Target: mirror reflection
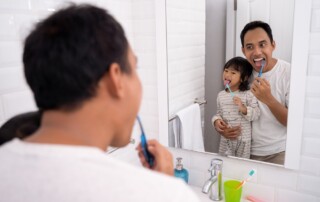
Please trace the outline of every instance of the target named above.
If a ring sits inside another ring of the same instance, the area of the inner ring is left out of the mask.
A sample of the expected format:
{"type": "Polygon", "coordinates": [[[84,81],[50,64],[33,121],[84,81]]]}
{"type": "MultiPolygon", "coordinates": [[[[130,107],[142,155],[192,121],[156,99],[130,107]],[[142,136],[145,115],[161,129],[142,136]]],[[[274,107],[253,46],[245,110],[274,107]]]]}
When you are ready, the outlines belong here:
{"type": "Polygon", "coordinates": [[[168,77],[169,127],[169,146],[190,150],[210,152],[279,164],[284,164],[287,123],[287,115],[289,103],[290,69],[292,38],[294,1],[287,0],[279,2],[274,0],[216,0],[191,0],[182,2],[177,0],[171,0],[166,3],[167,21],[168,77]],[[254,23],[247,25],[251,21],[263,21],[254,23]]]}

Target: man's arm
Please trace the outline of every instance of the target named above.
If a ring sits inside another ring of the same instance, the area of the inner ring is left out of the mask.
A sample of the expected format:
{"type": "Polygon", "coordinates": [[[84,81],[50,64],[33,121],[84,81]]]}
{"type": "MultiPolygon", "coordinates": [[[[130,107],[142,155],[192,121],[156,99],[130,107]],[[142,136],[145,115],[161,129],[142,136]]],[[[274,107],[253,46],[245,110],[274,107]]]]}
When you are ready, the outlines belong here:
{"type": "Polygon", "coordinates": [[[265,103],[268,107],[272,113],[275,117],[282,125],[287,126],[288,109],[279,102],[273,97],[273,99],[271,99],[265,103]]]}
{"type": "Polygon", "coordinates": [[[262,78],[255,78],[251,88],[251,92],[254,94],[257,99],[267,105],[270,110],[275,117],[282,125],[287,126],[288,109],[278,101],[275,98],[271,93],[270,85],[268,81],[262,78]]]}

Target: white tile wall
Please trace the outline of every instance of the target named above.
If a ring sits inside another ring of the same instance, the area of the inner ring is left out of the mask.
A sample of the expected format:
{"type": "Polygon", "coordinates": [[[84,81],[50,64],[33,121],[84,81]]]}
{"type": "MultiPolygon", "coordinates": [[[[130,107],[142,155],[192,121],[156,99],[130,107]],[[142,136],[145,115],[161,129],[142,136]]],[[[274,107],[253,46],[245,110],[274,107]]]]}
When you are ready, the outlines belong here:
{"type": "Polygon", "coordinates": [[[4,115],[5,119],[8,119],[13,116],[23,112],[36,110],[37,109],[35,104],[34,101],[32,93],[28,90],[23,90],[25,91],[18,91],[10,93],[3,94],[2,97],[4,109],[4,115]]]}
{"type": "Polygon", "coordinates": [[[309,56],[309,60],[308,64],[309,62],[308,74],[314,76],[318,76],[320,75],[320,71],[319,68],[317,68],[319,65],[320,61],[319,57],[320,59],[320,54],[310,54],[309,56]]]}
{"type": "Polygon", "coordinates": [[[308,193],[306,194],[314,195],[318,197],[320,197],[319,187],[318,186],[320,182],[320,178],[318,177],[311,176],[302,174],[300,174],[299,179],[297,184],[298,190],[299,191],[303,193],[308,193]]]}
{"type": "Polygon", "coordinates": [[[11,92],[17,90],[25,89],[26,88],[23,74],[22,69],[21,67],[13,67],[11,68],[1,68],[0,73],[0,78],[2,78],[0,81],[0,94],[10,93],[11,92]]]}
{"type": "Polygon", "coordinates": [[[31,8],[30,7],[30,2],[27,0],[22,1],[20,0],[7,0],[5,1],[0,1],[0,7],[1,11],[3,9],[7,9],[14,10],[19,9],[23,10],[31,8]]]}
{"type": "Polygon", "coordinates": [[[248,196],[250,195],[267,202],[271,202],[275,201],[274,195],[275,195],[276,190],[274,187],[268,186],[261,184],[252,183],[248,182],[243,189],[243,196],[248,196]]]}
{"type": "Polygon", "coordinates": [[[305,110],[305,114],[308,116],[319,117],[320,115],[320,107],[318,107],[320,102],[320,97],[319,97],[310,96],[306,98],[305,110]]]}
{"type": "Polygon", "coordinates": [[[293,171],[275,167],[269,166],[261,166],[263,167],[259,167],[258,174],[258,182],[262,184],[272,186],[276,188],[283,188],[296,189],[298,175],[299,174],[293,171]]]}
{"type": "Polygon", "coordinates": [[[310,53],[315,53],[319,54],[320,52],[320,47],[317,45],[320,44],[320,32],[311,32],[310,35],[310,41],[309,45],[310,49],[310,53]]]}
{"type": "Polygon", "coordinates": [[[193,0],[184,1],[178,0],[171,0],[166,2],[167,4],[167,30],[168,64],[168,86],[170,90],[168,95],[169,103],[169,115],[172,116],[182,109],[193,103],[194,99],[197,98],[204,99],[204,85],[205,41],[205,1],[193,0]]]}
{"type": "Polygon", "coordinates": [[[312,26],[311,31],[316,32],[318,31],[319,33],[320,29],[320,8],[314,8],[312,13],[312,17],[311,26],[312,26]]]}
{"type": "MultiPolygon", "coordinates": [[[[68,5],[70,1],[62,0],[5,0],[0,2],[0,26],[2,27],[0,31],[0,124],[12,116],[22,112],[34,110],[35,106],[32,96],[24,80],[21,67],[22,47],[23,41],[25,37],[29,32],[34,23],[43,18],[58,8],[68,5]]],[[[156,73],[155,40],[155,26],[154,5],[154,1],[144,0],[135,1],[129,0],[76,0],[72,2],[80,3],[84,2],[98,5],[107,9],[122,25],[133,49],[139,58],[139,73],[143,78],[142,83],[145,88],[143,96],[143,104],[141,108],[141,115],[149,138],[158,138],[157,100],[156,73]]],[[[113,154],[119,158],[124,158],[128,157],[128,161],[138,165],[138,159],[134,150],[135,146],[130,145],[119,150],[113,154]]],[[[136,136],[137,141],[140,136],[136,136]]]]}
{"type": "MultiPolygon", "coordinates": [[[[308,76],[307,85],[306,93],[308,97],[318,97],[320,94],[319,90],[318,92],[318,87],[320,83],[320,80],[318,79],[320,75],[320,73],[318,77],[316,71],[313,71],[311,70],[308,74],[313,76],[308,76]],[[312,71],[312,73],[310,72],[312,71]]],[[[318,59],[319,57],[320,59],[320,55],[319,55],[318,59]]],[[[320,60],[319,58],[319,63],[320,61],[320,60]]]]}
{"type": "Polygon", "coordinates": [[[0,124],[1,126],[4,121],[4,112],[3,103],[1,97],[0,98],[0,124]]]}
{"type": "Polygon", "coordinates": [[[300,169],[300,171],[306,174],[313,176],[319,176],[320,174],[320,159],[318,158],[311,157],[305,156],[301,156],[300,169]]]}
{"type": "Polygon", "coordinates": [[[301,202],[306,201],[311,202],[315,202],[320,201],[317,198],[317,197],[306,194],[303,194],[298,192],[282,189],[278,189],[276,194],[277,200],[277,201],[282,202],[282,201],[284,202],[288,201],[289,202],[301,202]]]}
{"type": "Polygon", "coordinates": [[[320,158],[320,138],[312,138],[306,137],[305,139],[304,137],[303,144],[302,153],[306,155],[320,158]]]}
{"type": "Polygon", "coordinates": [[[22,45],[21,47],[22,42],[18,41],[10,41],[3,39],[0,42],[0,69],[4,67],[15,65],[20,65],[22,60],[22,45]]]}

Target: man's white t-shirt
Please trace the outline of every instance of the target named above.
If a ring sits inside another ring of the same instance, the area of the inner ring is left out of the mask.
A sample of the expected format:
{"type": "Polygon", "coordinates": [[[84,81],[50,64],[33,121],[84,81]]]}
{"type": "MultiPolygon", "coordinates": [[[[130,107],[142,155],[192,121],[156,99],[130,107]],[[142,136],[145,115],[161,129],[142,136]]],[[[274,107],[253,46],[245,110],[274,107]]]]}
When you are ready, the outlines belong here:
{"type": "Polygon", "coordinates": [[[14,139],[0,147],[0,201],[17,201],[32,202],[36,201],[57,202],[65,201],[112,202],[144,202],[157,201],[165,202],[174,201],[195,202],[199,201],[194,192],[182,181],[166,175],[147,170],[147,169],[136,167],[112,158],[99,149],[94,147],[60,145],[27,143],[18,139],[14,139]]]}
{"type": "MultiPolygon", "coordinates": [[[[258,102],[261,114],[258,120],[252,122],[252,135],[251,154],[259,156],[265,156],[285,151],[287,132],[287,128],[280,123],[275,117],[267,106],[263,103],[258,100],[258,102]]],[[[264,78],[270,83],[272,95],[284,106],[288,107],[289,103],[290,74],[291,67],[289,63],[279,59],[277,59],[277,63],[275,65],[271,70],[267,72],[262,74],[262,78],[264,78]]],[[[258,72],[253,71],[252,79],[258,77],[258,72]]]]}

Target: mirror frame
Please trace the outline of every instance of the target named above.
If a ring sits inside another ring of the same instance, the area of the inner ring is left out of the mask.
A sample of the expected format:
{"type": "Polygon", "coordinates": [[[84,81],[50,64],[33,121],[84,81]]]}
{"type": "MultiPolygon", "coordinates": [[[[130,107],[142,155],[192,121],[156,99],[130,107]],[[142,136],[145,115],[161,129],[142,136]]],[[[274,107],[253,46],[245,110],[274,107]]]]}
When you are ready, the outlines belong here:
{"type": "MultiPolygon", "coordinates": [[[[303,126],[305,97],[308,61],[310,29],[310,21],[312,4],[312,0],[295,0],[292,51],[291,72],[290,95],[290,100],[288,112],[288,125],[287,130],[286,153],[284,167],[290,169],[299,169],[301,152],[302,130],[303,126]]],[[[164,145],[168,146],[168,123],[169,119],[168,108],[168,77],[167,44],[166,15],[166,0],[157,0],[155,4],[156,14],[156,50],[157,64],[158,106],[159,128],[159,141],[164,145]]],[[[247,159],[243,159],[243,160],[261,163],[266,163],[247,159]]],[[[276,163],[271,165],[279,166],[276,163]]]]}

